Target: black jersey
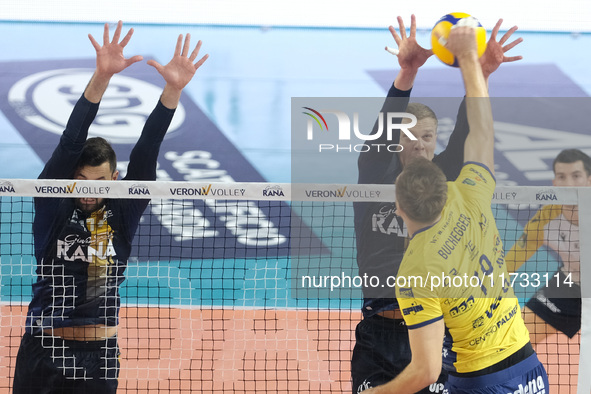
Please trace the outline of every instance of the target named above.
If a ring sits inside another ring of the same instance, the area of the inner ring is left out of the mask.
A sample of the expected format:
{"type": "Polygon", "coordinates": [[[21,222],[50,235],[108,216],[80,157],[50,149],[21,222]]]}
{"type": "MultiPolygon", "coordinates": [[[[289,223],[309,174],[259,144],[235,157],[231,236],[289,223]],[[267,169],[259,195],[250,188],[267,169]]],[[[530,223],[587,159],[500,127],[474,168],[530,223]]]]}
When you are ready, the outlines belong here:
{"type": "MultiPolygon", "coordinates": [[[[357,247],[357,262],[360,276],[378,276],[380,285],[376,288],[364,288],[364,301],[362,311],[366,318],[380,311],[396,309],[398,305],[395,296],[395,288],[385,285],[387,277],[396,275],[406,249],[407,231],[402,219],[396,214],[395,202],[384,202],[366,203],[354,203],[354,218],[357,247]]],[[[379,152],[371,150],[360,154],[358,161],[359,176],[358,184],[393,184],[396,178],[402,170],[399,158],[396,153],[383,150],[379,152]]],[[[464,143],[469,131],[465,106],[465,101],[461,103],[455,127],[445,150],[433,158],[433,162],[441,168],[449,181],[455,180],[461,171],[463,160],[464,143]]],[[[405,112],[412,90],[402,91],[392,86],[389,91],[381,112],[405,112]]],[[[376,144],[387,144],[385,132],[381,137],[370,142],[376,144]]],[[[393,129],[392,140],[397,143],[400,135],[400,129],[393,129]]]]}
{"type": "MultiPolygon", "coordinates": [[[[118,199],[107,200],[102,208],[90,214],[85,213],[78,209],[73,198],[35,198],[35,216],[33,224],[37,279],[33,286],[33,298],[29,306],[26,325],[28,333],[35,334],[41,329],[97,324],[112,326],[117,325],[120,302],[118,289],[124,278],[124,273],[131,250],[131,244],[141,216],[150,200],[118,199]]],[[[91,103],[82,96],[76,104],[58,145],[40,175],[39,179],[71,179],[99,105],[91,103]]],[[[131,153],[125,180],[155,180],[158,153],[163,139],[175,111],[167,108],[159,102],[148,118],[137,143],[131,153]]]]}

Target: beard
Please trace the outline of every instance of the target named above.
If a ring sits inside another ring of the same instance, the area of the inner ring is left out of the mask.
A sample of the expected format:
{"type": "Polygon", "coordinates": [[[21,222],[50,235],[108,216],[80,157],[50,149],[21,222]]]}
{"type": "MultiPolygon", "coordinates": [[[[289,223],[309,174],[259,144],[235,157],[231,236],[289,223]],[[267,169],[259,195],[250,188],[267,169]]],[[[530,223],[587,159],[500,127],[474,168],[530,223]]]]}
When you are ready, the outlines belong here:
{"type": "Polygon", "coordinates": [[[105,200],[97,198],[79,198],[75,200],[77,208],[84,212],[88,214],[98,210],[104,206],[105,200]]]}

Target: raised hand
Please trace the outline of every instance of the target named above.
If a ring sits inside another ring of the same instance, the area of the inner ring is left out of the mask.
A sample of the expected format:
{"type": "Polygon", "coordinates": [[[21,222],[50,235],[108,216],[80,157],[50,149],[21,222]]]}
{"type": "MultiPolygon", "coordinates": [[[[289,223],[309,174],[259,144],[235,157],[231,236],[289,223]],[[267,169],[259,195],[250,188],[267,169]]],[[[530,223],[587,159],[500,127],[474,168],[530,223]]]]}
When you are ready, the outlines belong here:
{"type": "Polygon", "coordinates": [[[425,49],[419,45],[416,39],[416,19],[414,13],[411,17],[410,35],[407,37],[404,23],[402,17],[398,16],[397,19],[398,20],[400,35],[392,25],[388,28],[398,46],[398,61],[401,69],[418,70],[433,53],[431,49],[425,49]]]}
{"type": "Polygon", "coordinates": [[[477,45],[475,31],[473,27],[455,25],[451,30],[445,46],[459,61],[462,58],[468,56],[475,56],[477,60],[477,45]]]}
{"type": "Polygon", "coordinates": [[[523,41],[523,38],[519,38],[506,45],[504,45],[518,28],[515,26],[508,30],[498,42],[496,40],[496,35],[497,35],[503,20],[499,19],[492,31],[490,38],[487,44],[487,47],[484,53],[480,58],[480,62],[485,78],[488,78],[503,62],[511,62],[521,60],[523,56],[505,56],[505,52],[511,49],[523,41]]]}
{"type": "Polygon", "coordinates": [[[96,51],[96,74],[109,77],[120,72],[132,64],[142,60],[142,56],[137,55],[130,58],[125,58],[123,54],[123,50],[130,40],[133,34],[133,28],[131,28],[121,42],[119,42],[122,29],[122,21],[119,21],[111,42],[109,39],[109,25],[105,23],[104,30],[102,47],[90,33],[88,36],[96,51]]]}
{"type": "Polygon", "coordinates": [[[163,66],[154,60],[149,60],[148,64],[154,67],[162,76],[170,87],[174,89],[181,90],[191,81],[196,71],[207,59],[209,55],[205,55],[198,61],[194,63],[199,53],[202,43],[200,40],[189,57],[188,54],[190,47],[190,34],[187,34],[183,46],[183,34],[178,37],[174,55],[169,63],[163,66]]]}

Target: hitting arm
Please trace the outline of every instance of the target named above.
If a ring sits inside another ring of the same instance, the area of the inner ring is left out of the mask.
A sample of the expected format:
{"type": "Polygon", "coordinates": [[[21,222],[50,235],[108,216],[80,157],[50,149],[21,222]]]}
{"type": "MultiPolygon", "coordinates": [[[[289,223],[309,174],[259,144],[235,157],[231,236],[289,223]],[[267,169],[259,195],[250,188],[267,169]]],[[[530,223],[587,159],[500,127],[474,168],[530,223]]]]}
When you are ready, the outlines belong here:
{"type": "Polygon", "coordinates": [[[458,60],[463,79],[466,92],[466,108],[470,131],[466,139],[464,150],[464,162],[476,161],[486,165],[494,176],[494,134],[492,113],[487,86],[477,54],[474,28],[467,27],[458,27],[451,30],[447,46],[458,60]]]}

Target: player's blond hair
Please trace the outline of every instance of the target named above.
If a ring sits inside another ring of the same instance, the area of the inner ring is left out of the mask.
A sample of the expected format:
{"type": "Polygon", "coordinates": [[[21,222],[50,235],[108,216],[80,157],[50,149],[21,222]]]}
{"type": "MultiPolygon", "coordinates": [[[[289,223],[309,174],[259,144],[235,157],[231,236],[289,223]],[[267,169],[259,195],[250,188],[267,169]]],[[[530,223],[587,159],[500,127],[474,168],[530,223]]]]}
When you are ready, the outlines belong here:
{"type": "Polygon", "coordinates": [[[433,119],[436,125],[438,124],[438,120],[436,115],[432,109],[426,105],[421,103],[413,102],[407,105],[406,112],[414,115],[419,120],[428,118],[433,119]]]}
{"type": "Polygon", "coordinates": [[[419,157],[412,160],[404,169],[398,177],[396,181],[396,198],[400,207],[411,220],[421,223],[431,223],[439,216],[447,200],[447,185],[446,178],[442,170],[438,166],[428,159],[419,157]]]}

